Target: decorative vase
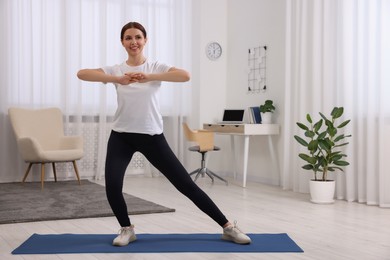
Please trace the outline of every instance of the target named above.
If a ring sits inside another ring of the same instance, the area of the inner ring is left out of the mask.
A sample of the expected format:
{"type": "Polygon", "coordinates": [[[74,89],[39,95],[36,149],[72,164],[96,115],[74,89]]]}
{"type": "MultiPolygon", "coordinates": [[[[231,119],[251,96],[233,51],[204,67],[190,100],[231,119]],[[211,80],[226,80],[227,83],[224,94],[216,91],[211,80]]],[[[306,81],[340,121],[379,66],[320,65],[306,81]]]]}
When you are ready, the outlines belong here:
{"type": "Polygon", "coordinates": [[[323,181],[319,181],[311,180],[310,183],[310,188],[311,202],[319,204],[329,204],[334,203],[335,184],[334,180],[323,181]]]}
{"type": "Polygon", "coordinates": [[[262,124],[271,124],[272,122],[272,113],[270,112],[264,112],[266,113],[261,113],[261,120],[262,124]]]}

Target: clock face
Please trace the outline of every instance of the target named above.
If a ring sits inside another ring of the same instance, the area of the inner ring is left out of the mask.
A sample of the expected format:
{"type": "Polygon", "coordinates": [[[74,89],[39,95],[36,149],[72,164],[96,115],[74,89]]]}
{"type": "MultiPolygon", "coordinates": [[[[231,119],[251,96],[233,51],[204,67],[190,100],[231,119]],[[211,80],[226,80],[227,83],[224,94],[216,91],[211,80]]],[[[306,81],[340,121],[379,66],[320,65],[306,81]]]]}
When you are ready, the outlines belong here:
{"type": "Polygon", "coordinates": [[[222,48],[220,44],[216,42],[212,42],[208,44],[207,43],[206,49],[206,53],[207,57],[211,60],[215,60],[219,58],[222,54],[222,48]]]}

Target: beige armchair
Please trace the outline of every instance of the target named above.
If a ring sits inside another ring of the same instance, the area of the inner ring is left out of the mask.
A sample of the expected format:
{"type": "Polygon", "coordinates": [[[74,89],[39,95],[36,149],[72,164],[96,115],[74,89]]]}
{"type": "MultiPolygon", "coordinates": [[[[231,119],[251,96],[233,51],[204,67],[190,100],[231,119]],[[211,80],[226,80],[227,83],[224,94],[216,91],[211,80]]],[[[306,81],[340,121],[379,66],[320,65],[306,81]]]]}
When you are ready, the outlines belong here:
{"type": "Polygon", "coordinates": [[[25,182],[33,164],[41,164],[41,187],[44,188],[45,166],[46,163],[51,163],[52,165],[55,181],[57,181],[55,163],[60,162],[72,162],[78,182],[81,184],[76,162],[83,157],[83,140],[81,136],[64,136],[63,117],[61,110],[57,108],[51,108],[32,110],[33,109],[16,108],[9,108],[9,114],[11,122],[16,138],[19,152],[24,161],[29,163],[22,182],[25,182]]]}
{"type": "Polygon", "coordinates": [[[200,175],[201,176],[208,175],[211,179],[214,183],[214,177],[218,178],[228,184],[226,180],[216,174],[212,171],[206,167],[205,158],[206,153],[210,151],[217,151],[221,149],[214,145],[214,133],[210,131],[206,130],[194,130],[190,129],[186,123],[183,123],[183,127],[184,133],[188,141],[197,143],[197,145],[189,147],[189,151],[197,152],[201,154],[201,167],[191,172],[190,175],[196,174],[194,181],[196,181],[200,175]]]}

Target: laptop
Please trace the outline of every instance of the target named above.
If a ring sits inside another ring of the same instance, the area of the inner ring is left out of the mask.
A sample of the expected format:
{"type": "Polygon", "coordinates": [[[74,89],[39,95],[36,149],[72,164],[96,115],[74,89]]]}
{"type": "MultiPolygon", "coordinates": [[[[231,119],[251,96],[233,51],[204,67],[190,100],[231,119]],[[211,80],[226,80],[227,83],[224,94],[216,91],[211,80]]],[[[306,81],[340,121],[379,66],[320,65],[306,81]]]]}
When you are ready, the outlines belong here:
{"type": "Polygon", "coordinates": [[[222,121],[220,122],[217,123],[219,124],[243,124],[244,118],[245,109],[225,109],[223,115],[222,121]]]}

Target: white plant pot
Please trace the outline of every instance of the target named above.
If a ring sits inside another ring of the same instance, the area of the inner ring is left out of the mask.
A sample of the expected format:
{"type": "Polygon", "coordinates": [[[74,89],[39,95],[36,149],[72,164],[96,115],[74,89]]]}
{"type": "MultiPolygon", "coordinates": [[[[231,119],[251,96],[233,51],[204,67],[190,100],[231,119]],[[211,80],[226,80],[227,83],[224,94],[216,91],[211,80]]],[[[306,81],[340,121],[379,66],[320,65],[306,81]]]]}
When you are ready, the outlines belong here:
{"type": "Polygon", "coordinates": [[[267,112],[265,113],[261,113],[262,124],[271,124],[272,122],[272,114],[271,112],[267,112]]]}
{"type": "Polygon", "coordinates": [[[335,185],[335,181],[333,180],[323,181],[319,181],[311,180],[310,183],[310,188],[311,202],[321,204],[329,204],[334,203],[335,185]]]}

